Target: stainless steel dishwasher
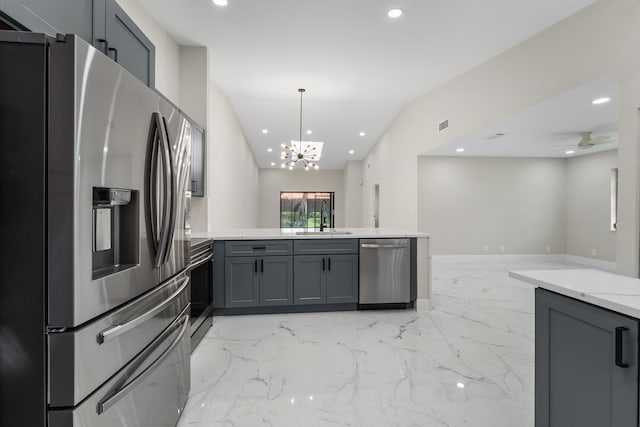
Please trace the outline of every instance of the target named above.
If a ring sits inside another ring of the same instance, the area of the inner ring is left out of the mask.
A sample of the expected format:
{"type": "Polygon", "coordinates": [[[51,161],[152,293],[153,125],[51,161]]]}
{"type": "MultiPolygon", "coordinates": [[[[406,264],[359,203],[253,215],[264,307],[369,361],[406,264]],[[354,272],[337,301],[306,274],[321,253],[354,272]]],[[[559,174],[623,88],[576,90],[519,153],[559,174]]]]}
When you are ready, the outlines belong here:
{"type": "Polygon", "coordinates": [[[360,260],[359,267],[360,271],[359,298],[359,304],[377,304],[410,303],[410,259],[411,255],[410,248],[410,239],[360,239],[360,260]]]}

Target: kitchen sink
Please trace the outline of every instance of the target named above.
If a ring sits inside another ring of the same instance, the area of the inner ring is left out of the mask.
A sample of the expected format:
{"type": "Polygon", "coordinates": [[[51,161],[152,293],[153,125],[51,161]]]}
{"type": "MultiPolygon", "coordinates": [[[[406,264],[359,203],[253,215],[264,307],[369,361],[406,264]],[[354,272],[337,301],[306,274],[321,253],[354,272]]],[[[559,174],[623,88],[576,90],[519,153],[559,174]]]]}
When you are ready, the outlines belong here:
{"type": "Polygon", "coordinates": [[[329,230],[327,231],[299,231],[294,234],[298,235],[348,235],[353,233],[346,231],[329,230]]]}

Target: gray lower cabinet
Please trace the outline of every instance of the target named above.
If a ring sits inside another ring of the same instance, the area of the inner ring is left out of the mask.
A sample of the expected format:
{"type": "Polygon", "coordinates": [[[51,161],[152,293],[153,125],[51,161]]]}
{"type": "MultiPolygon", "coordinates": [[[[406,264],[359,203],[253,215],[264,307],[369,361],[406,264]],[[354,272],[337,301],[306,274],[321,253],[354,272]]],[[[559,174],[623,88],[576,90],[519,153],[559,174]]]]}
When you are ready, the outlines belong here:
{"type": "Polygon", "coordinates": [[[226,257],[225,262],[225,307],[251,307],[273,305],[292,305],[293,291],[293,260],[291,256],[267,256],[263,257],[226,257]]]}
{"type": "Polygon", "coordinates": [[[259,289],[260,299],[260,305],[264,306],[269,305],[291,305],[293,302],[293,256],[269,256],[260,258],[260,284],[259,289]]]}
{"type": "Polygon", "coordinates": [[[294,304],[326,304],[326,276],[325,272],[326,266],[326,261],[324,256],[318,255],[300,255],[294,257],[294,304]]]}
{"type": "Polygon", "coordinates": [[[358,255],[332,255],[327,257],[327,283],[326,287],[327,303],[354,303],[358,302],[358,255]]]}
{"type": "Polygon", "coordinates": [[[638,427],[638,320],[586,303],[538,288],[536,292],[535,327],[535,427],[638,427]]]}
{"type": "Polygon", "coordinates": [[[294,304],[325,304],[356,303],[358,299],[358,255],[295,255],[294,260],[294,304]]]}

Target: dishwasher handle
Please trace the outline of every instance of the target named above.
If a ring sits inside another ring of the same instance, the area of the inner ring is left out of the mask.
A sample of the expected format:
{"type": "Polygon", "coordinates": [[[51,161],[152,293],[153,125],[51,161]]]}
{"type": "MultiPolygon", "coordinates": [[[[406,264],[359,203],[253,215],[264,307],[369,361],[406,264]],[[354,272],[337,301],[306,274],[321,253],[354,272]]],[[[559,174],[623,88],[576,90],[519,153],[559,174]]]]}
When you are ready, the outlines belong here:
{"type": "Polygon", "coordinates": [[[363,243],[362,245],[361,243],[361,248],[370,248],[377,249],[382,248],[387,249],[391,249],[410,248],[409,244],[400,245],[388,244],[373,244],[363,243]]]}

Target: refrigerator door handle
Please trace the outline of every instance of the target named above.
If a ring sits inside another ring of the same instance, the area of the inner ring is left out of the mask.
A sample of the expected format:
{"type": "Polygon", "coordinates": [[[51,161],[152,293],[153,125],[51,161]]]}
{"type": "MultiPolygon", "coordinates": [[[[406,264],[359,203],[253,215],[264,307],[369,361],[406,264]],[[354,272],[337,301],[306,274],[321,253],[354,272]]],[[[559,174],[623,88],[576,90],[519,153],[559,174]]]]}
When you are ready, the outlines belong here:
{"type": "MultiPolygon", "coordinates": [[[[180,332],[176,338],[167,349],[162,352],[159,357],[140,373],[129,381],[127,381],[121,386],[113,390],[110,394],[99,401],[96,408],[98,415],[103,413],[123,398],[152,373],[171,353],[179,343],[183,337],[189,325],[189,314],[187,313],[180,317],[171,325],[167,329],[163,335],[169,334],[175,330],[178,325],[182,324],[180,332]]],[[[147,354],[152,353],[156,346],[150,349],[147,354]]],[[[144,361],[147,355],[138,360],[144,361]]],[[[183,313],[189,310],[187,308],[183,313]]]]}
{"type": "Polygon", "coordinates": [[[98,333],[97,338],[98,344],[101,344],[117,337],[150,319],[162,311],[172,303],[183,291],[188,286],[190,279],[189,277],[185,277],[181,286],[166,299],[141,315],[134,318],[122,324],[118,324],[110,327],[98,333]]]}
{"type": "Polygon", "coordinates": [[[148,205],[147,210],[147,219],[150,230],[154,261],[153,267],[157,268],[166,262],[167,240],[171,223],[172,207],[172,190],[173,186],[171,170],[172,164],[164,118],[158,112],[154,112],[152,123],[152,139],[149,148],[149,161],[146,173],[146,188],[148,205]],[[162,168],[163,176],[159,177],[160,168],[162,168]],[[160,206],[160,199],[163,205],[160,206]]]}
{"type": "Polygon", "coordinates": [[[171,148],[171,144],[168,132],[168,128],[165,117],[162,117],[163,131],[163,146],[166,158],[168,161],[168,167],[164,169],[165,173],[165,178],[168,182],[168,195],[166,198],[166,208],[168,208],[166,226],[167,227],[164,239],[164,247],[162,261],[163,264],[169,261],[169,256],[172,247],[174,230],[175,230],[177,202],[176,191],[176,178],[174,161],[171,148]]]}

